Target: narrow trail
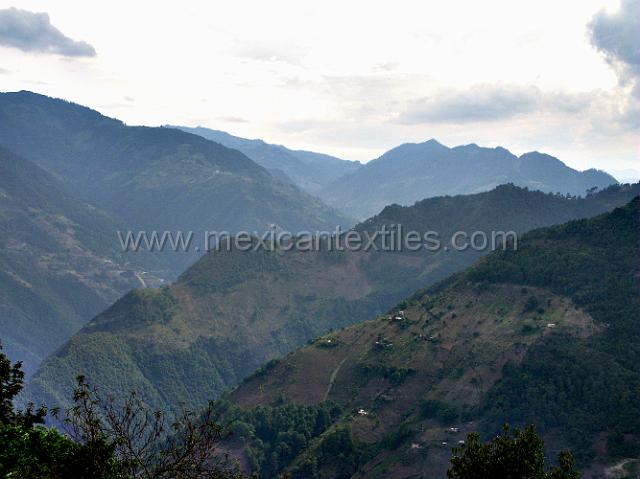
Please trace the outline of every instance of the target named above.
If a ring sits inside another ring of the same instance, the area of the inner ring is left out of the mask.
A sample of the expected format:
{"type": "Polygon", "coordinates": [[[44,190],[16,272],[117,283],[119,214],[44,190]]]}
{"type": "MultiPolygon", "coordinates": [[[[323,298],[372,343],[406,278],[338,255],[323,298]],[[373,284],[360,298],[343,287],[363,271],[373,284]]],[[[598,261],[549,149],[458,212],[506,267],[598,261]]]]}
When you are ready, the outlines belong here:
{"type": "Polygon", "coordinates": [[[147,288],[147,285],[141,274],[137,272],[135,272],[135,274],[136,278],[140,281],[141,285],[143,288],[147,288]]]}
{"type": "Polygon", "coordinates": [[[337,375],[345,361],[349,358],[350,354],[347,354],[338,364],[331,374],[328,386],[323,397],[323,401],[326,401],[330,393],[334,383],[337,375]]]}
{"type": "MultiPolygon", "coordinates": [[[[338,373],[345,362],[352,354],[355,349],[352,347],[350,352],[341,360],[331,374],[327,388],[323,397],[323,401],[326,401],[331,391],[338,373]]],[[[353,346],[357,344],[365,333],[363,331],[355,340],[352,345],[353,346]]]]}

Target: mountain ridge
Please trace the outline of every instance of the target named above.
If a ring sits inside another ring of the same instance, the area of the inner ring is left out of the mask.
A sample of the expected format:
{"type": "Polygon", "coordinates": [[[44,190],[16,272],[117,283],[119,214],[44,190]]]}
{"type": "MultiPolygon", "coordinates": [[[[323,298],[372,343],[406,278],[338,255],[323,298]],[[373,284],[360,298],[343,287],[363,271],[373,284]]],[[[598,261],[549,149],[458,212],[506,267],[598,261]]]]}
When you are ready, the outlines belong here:
{"type": "MultiPolygon", "coordinates": [[[[224,250],[206,255],[181,276],[177,282],[161,290],[136,290],[93,320],[60,351],[48,358],[29,384],[28,391],[32,398],[51,405],[63,403],[76,375],[83,374],[95,382],[115,390],[137,389],[151,404],[167,410],[184,401],[194,407],[217,395],[269,360],[283,355],[306,341],[327,331],[359,322],[379,314],[417,289],[440,280],[468,266],[486,252],[412,251],[396,252],[330,251],[228,252],[224,250]]],[[[485,231],[514,229],[520,233],[532,228],[607,211],[640,191],[640,185],[616,186],[585,199],[571,199],[510,186],[468,197],[431,198],[413,207],[388,207],[383,214],[357,226],[356,231],[377,231],[384,225],[403,223],[410,229],[441,230],[443,243],[458,229],[485,231]]]]}
{"type": "MultiPolygon", "coordinates": [[[[42,359],[49,354],[90,319],[125,292],[142,284],[141,275],[144,269],[163,269],[163,263],[148,253],[128,259],[107,239],[120,225],[106,213],[66,192],[62,184],[35,164],[0,147],[0,256],[2,288],[0,294],[0,337],[6,350],[24,360],[25,369],[30,375],[42,359]]],[[[160,284],[160,277],[146,273],[148,284],[160,284]]]]}
{"type": "Polygon", "coordinates": [[[636,364],[640,292],[640,196],[607,214],[531,231],[520,239],[518,248],[493,252],[468,269],[410,297],[380,317],[319,338],[252,375],[217,404],[223,419],[230,422],[235,435],[226,447],[262,478],[285,473],[294,478],[363,477],[390,478],[443,477],[449,464],[451,449],[470,432],[479,430],[488,438],[504,424],[534,424],[544,435],[549,457],[566,448],[576,453],[585,479],[609,477],[609,470],[625,458],[634,457],[640,438],[640,424],[634,392],[640,387],[640,371],[636,364]],[[304,417],[323,416],[310,428],[304,417]]]}
{"type": "Polygon", "coordinates": [[[169,127],[192,133],[241,151],[256,162],[269,170],[282,170],[291,181],[302,189],[312,194],[316,194],[329,183],[359,166],[358,162],[344,160],[325,154],[302,150],[291,150],[282,145],[270,144],[260,139],[247,139],[232,135],[226,132],[199,126],[195,127],[174,126],[166,125],[169,127]]]}
{"type": "MultiPolygon", "coordinates": [[[[352,220],[288,183],[281,181],[240,152],[192,134],[169,128],[128,126],[119,120],[108,118],[91,109],[69,102],[24,91],[0,94],[0,143],[43,167],[62,181],[70,192],[121,219],[129,229],[198,231],[223,230],[266,230],[272,223],[293,231],[308,229],[333,229],[336,225],[349,226],[352,220]]],[[[175,276],[197,258],[197,254],[172,255],[175,276]]]]}
{"type": "Polygon", "coordinates": [[[321,195],[329,204],[341,207],[343,211],[360,219],[374,214],[387,204],[396,203],[407,205],[426,197],[456,194],[468,194],[491,190],[500,184],[511,183],[524,187],[549,192],[584,196],[586,190],[593,187],[602,188],[618,182],[613,177],[598,170],[579,172],[568,167],[558,159],[546,154],[535,152],[526,153],[518,157],[502,147],[491,148],[481,147],[473,143],[450,148],[432,139],[421,143],[405,143],[390,150],[337,180],[322,191],[321,195]]]}

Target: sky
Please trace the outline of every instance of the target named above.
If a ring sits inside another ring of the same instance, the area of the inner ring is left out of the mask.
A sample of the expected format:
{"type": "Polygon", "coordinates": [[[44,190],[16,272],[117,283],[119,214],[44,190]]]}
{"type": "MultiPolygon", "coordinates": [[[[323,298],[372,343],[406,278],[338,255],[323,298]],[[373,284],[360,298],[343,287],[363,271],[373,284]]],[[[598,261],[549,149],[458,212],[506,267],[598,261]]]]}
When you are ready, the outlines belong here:
{"type": "Polygon", "coordinates": [[[367,161],[402,143],[436,139],[449,146],[472,143],[484,146],[504,146],[516,154],[537,150],[552,154],[577,169],[640,170],[640,0],[520,1],[332,1],[126,1],[95,2],[23,0],[19,2],[0,0],[0,91],[29,90],[74,101],[131,124],[205,126],[241,136],[335,155],[342,158],[367,161]]]}

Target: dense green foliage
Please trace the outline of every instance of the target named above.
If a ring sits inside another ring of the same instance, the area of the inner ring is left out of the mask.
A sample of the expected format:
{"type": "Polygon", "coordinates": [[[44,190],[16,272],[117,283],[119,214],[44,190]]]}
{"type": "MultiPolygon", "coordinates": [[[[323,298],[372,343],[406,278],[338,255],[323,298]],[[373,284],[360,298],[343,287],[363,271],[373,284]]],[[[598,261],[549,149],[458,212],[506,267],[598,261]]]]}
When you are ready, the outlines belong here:
{"type": "Polygon", "coordinates": [[[506,425],[503,432],[494,438],[487,444],[482,443],[478,434],[474,433],[468,435],[464,445],[454,449],[451,468],[447,473],[448,479],[578,479],[579,475],[575,467],[573,458],[570,453],[564,452],[560,454],[558,466],[545,471],[544,443],[532,426],[522,430],[511,430],[506,425]]]}
{"type": "Polygon", "coordinates": [[[112,392],[104,398],[97,389],[90,386],[81,375],[73,395],[73,405],[61,416],[59,411],[54,411],[53,420],[66,426],[69,434],[62,434],[57,429],[41,426],[48,412],[44,407],[37,410],[31,404],[24,410],[15,410],[13,402],[22,389],[24,378],[20,362],[12,363],[0,348],[0,477],[24,479],[241,479],[245,476],[240,473],[236,464],[217,452],[218,443],[229,433],[214,421],[213,403],[209,402],[208,407],[200,414],[187,410],[170,422],[162,411],[152,410],[133,393],[117,396],[112,392]]]}
{"type": "Polygon", "coordinates": [[[95,443],[89,446],[79,444],[55,429],[42,426],[27,427],[23,426],[0,426],[0,477],[32,479],[76,478],[81,479],[128,479],[114,455],[114,447],[106,443],[95,443]]]}
{"type": "MultiPolygon", "coordinates": [[[[492,253],[471,268],[400,303],[385,316],[320,338],[252,377],[230,394],[248,412],[258,404],[267,404],[281,394],[295,402],[322,405],[327,398],[338,403],[345,412],[285,468],[292,474],[304,467],[303,477],[334,477],[331,462],[322,462],[324,440],[336,434],[327,444],[342,443],[341,470],[364,477],[377,477],[398,472],[417,475],[426,470],[444,474],[444,453],[462,440],[466,432],[481,430],[467,441],[480,460],[509,465],[515,475],[489,470],[486,477],[574,477],[573,459],[564,454],[559,457],[560,468],[546,470],[541,440],[532,431],[503,435],[500,444],[482,445],[479,439],[493,436],[505,422],[522,425],[534,424],[548,443],[546,453],[555,460],[560,449],[571,449],[582,469],[610,464],[637,456],[640,427],[638,357],[640,313],[640,197],[606,215],[530,232],[519,239],[518,250],[492,253]],[[519,473],[518,464],[530,453],[532,471],[519,473]],[[396,309],[404,309],[404,320],[395,320],[396,309]],[[508,460],[498,459],[505,450],[511,451],[508,460]]],[[[455,477],[485,477],[471,472],[464,476],[465,463],[463,459],[455,477]]]]}
{"type": "Polygon", "coordinates": [[[300,461],[291,468],[291,477],[298,479],[321,477],[331,477],[337,479],[348,479],[365,463],[375,455],[377,448],[373,445],[368,445],[356,440],[348,426],[338,425],[327,432],[315,446],[311,453],[303,456],[300,461]]]}
{"type": "MultiPolygon", "coordinates": [[[[241,445],[253,471],[264,479],[275,477],[297,457],[311,445],[313,440],[325,432],[330,425],[341,415],[341,409],[330,403],[305,406],[282,401],[278,404],[267,406],[261,406],[251,410],[245,410],[234,406],[224,399],[216,402],[216,409],[224,421],[233,432],[233,441],[241,445]]],[[[332,452],[327,450],[327,455],[332,452]]]]}
{"type": "Polygon", "coordinates": [[[53,429],[41,426],[48,412],[45,408],[34,410],[34,406],[30,405],[24,410],[15,410],[13,402],[22,390],[24,382],[24,373],[20,362],[12,363],[0,348],[0,477],[6,478],[33,479],[73,478],[84,479],[108,479],[125,478],[122,467],[115,458],[115,445],[104,437],[81,443],[75,441],[53,429]]]}
{"type": "Polygon", "coordinates": [[[503,252],[490,256],[470,271],[467,277],[479,282],[505,282],[547,287],[560,294],[568,296],[594,318],[602,330],[599,334],[578,341],[560,337],[551,337],[534,346],[520,365],[507,364],[503,372],[503,378],[487,397],[485,408],[496,423],[505,419],[518,423],[535,423],[542,429],[561,428],[582,458],[590,452],[595,434],[607,430],[610,454],[625,457],[640,448],[640,405],[636,399],[640,391],[640,266],[640,198],[604,217],[574,222],[525,235],[518,252],[503,252]]]}
{"type": "Polygon", "coordinates": [[[640,183],[631,185],[615,185],[583,198],[575,198],[557,194],[548,194],[508,184],[501,185],[489,192],[470,195],[446,196],[425,199],[417,202],[412,206],[389,205],[378,214],[360,224],[357,228],[372,231],[379,228],[384,224],[402,224],[404,230],[437,231],[444,239],[457,231],[502,231],[511,230],[520,234],[537,228],[564,223],[574,219],[593,217],[624,205],[640,194],[640,183]]]}
{"type": "MultiPolygon", "coordinates": [[[[439,280],[468,265],[485,252],[400,252],[396,253],[298,252],[241,252],[234,250],[208,254],[181,275],[177,283],[166,289],[157,291],[131,292],[96,318],[43,365],[28,388],[31,397],[49,404],[63,404],[77,374],[83,373],[94,382],[115,390],[135,390],[156,407],[169,410],[182,402],[196,408],[238,382],[269,360],[283,355],[314,337],[377,316],[418,288],[439,280]]],[[[413,229],[442,231],[443,241],[457,229],[469,231],[514,230],[520,232],[536,227],[605,211],[613,205],[627,202],[640,187],[615,187],[586,199],[569,199],[506,185],[489,192],[467,197],[433,198],[407,208],[392,207],[356,228],[373,232],[385,225],[402,223],[413,229]]],[[[401,384],[413,373],[398,366],[392,370],[362,371],[368,375],[389,378],[401,384]]]]}

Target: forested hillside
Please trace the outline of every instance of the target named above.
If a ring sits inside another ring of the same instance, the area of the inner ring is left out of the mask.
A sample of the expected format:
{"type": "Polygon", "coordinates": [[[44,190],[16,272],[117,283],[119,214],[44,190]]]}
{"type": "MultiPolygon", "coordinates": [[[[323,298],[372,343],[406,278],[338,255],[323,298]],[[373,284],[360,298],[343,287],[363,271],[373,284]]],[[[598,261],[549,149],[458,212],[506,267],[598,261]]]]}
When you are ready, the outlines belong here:
{"type": "Polygon", "coordinates": [[[636,398],[640,388],[640,370],[637,365],[640,328],[640,197],[609,214],[531,232],[523,237],[517,250],[494,252],[466,271],[410,297],[382,317],[317,339],[311,344],[260,370],[218,404],[223,417],[235,423],[236,436],[229,447],[263,478],[286,471],[293,477],[443,477],[452,449],[469,431],[481,430],[487,437],[498,431],[503,423],[534,424],[546,437],[548,457],[555,457],[560,449],[574,450],[586,477],[604,477],[608,467],[638,455],[640,436],[640,412],[636,398]]]}
{"type": "MultiPolygon", "coordinates": [[[[196,240],[201,242],[205,231],[265,231],[272,224],[293,231],[308,229],[334,229],[337,225],[350,226],[350,220],[287,182],[281,181],[241,153],[200,137],[170,128],[134,127],[104,116],[90,108],[24,91],[0,94],[0,143],[31,160],[58,177],[69,191],[120,219],[127,230],[194,231],[196,240]]],[[[192,249],[190,253],[167,254],[173,265],[172,272],[175,277],[200,256],[192,249]]],[[[119,246],[115,232],[107,237],[119,246]]]]}
{"type": "MultiPolygon", "coordinates": [[[[44,364],[29,385],[28,391],[32,398],[52,404],[64,401],[76,375],[82,373],[94,382],[114,390],[136,389],[154,404],[170,410],[183,401],[195,407],[237,383],[268,360],[280,357],[318,335],[374,317],[419,288],[428,286],[469,265],[488,251],[457,252],[443,249],[436,251],[331,251],[309,252],[284,250],[249,252],[235,250],[211,252],[183,274],[175,284],[159,290],[140,290],[130,293],[92,321],[44,364]]],[[[493,191],[470,197],[436,198],[405,208],[390,207],[380,215],[358,226],[358,230],[371,231],[400,224],[423,231],[441,231],[443,244],[449,240],[454,228],[470,231],[514,230],[519,233],[537,227],[608,210],[611,204],[622,204],[636,193],[638,186],[617,187],[586,199],[570,199],[505,185],[493,191]]]]}
{"type": "Polygon", "coordinates": [[[143,254],[126,258],[109,239],[120,225],[106,213],[66,192],[61,183],[36,165],[0,147],[0,337],[6,350],[12,355],[23,359],[27,373],[32,373],[42,360],[64,342],[86,322],[107,307],[121,295],[148,282],[149,286],[159,284],[159,278],[151,274],[143,274],[144,269],[162,269],[161,263],[151,255],[143,254]]]}

